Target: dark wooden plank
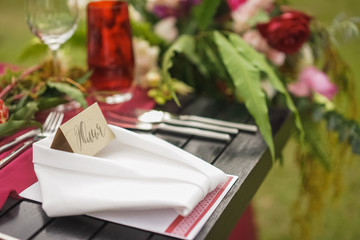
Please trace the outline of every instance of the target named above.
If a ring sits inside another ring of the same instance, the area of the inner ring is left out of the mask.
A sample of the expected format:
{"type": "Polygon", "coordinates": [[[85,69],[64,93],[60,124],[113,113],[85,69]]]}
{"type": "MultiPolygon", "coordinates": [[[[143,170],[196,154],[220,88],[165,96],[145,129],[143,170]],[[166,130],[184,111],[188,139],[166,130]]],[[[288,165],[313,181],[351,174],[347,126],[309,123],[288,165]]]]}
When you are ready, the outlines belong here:
{"type": "MultiPolygon", "coordinates": [[[[197,137],[193,137],[186,145],[183,149],[202,159],[210,163],[214,161],[226,147],[228,143],[203,139],[197,137]]],[[[183,110],[182,113],[187,114],[203,116],[208,117],[219,116],[218,112],[225,108],[223,102],[218,102],[213,99],[204,98],[200,98],[191,105],[183,110]]]]}
{"type": "Polygon", "coordinates": [[[184,146],[188,141],[189,140],[189,136],[177,135],[171,134],[173,133],[157,132],[155,135],[160,138],[171,143],[176,146],[180,147],[180,148],[184,146]]]}
{"type": "Polygon", "coordinates": [[[96,234],[94,238],[91,239],[96,240],[115,240],[124,239],[139,240],[147,240],[151,235],[151,233],[149,232],[138,229],[133,228],[121,225],[112,223],[108,223],[101,231],[96,234]]]}
{"type": "Polygon", "coordinates": [[[0,217],[10,209],[16,205],[16,204],[20,203],[21,200],[10,198],[8,198],[3,206],[0,210],[0,217]]]}
{"type": "Polygon", "coordinates": [[[212,117],[216,115],[224,106],[224,104],[219,102],[214,99],[204,98],[206,97],[201,97],[196,99],[193,103],[180,111],[180,114],[189,114],[207,117],[212,117]]]}
{"type": "Polygon", "coordinates": [[[21,203],[13,208],[9,211],[4,214],[0,219],[0,231],[8,235],[21,239],[28,239],[43,227],[47,223],[51,220],[48,218],[43,210],[42,211],[41,205],[32,202],[26,201],[22,201],[21,203]]]}
{"type": "Polygon", "coordinates": [[[48,225],[32,239],[37,240],[46,240],[50,239],[55,240],[68,240],[85,239],[89,239],[93,235],[105,224],[103,221],[88,217],[84,216],[74,216],[70,217],[65,217],[57,218],[48,225]]]}
{"type": "Polygon", "coordinates": [[[186,96],[180,96],[179,100],[180,104],[180,106],[179,106],[174,102],[176,101],[171,101],[166,104],[162,106],[156,106],[156,109],[173,113],[178,113],[183,109],[187,107],[192,104],[197,99],[196,96],[192,95],[188,95],[186,96]]]}
{"type": "Polygon", "coordinates": [[[251,116],[247,110],[244,104],[237,103],[233,103],[228,105],[223,106],[220,110],[214,117],[214,118],[222,120],[235,122],[242,123],[248,123],[251,118],[251,116]]]}
{"type": "Polygon", "coordinates": [[[168,236],[156,234],[154,234],[151,238],[151,240],[174,240],[179,238],[175,238],[168,236]]]}
{"type": "Polygon", "coordinates": [[[212,163],[220,154],[225,148],[226,147],[226,143],[213,141],[202,139],[193,138],[184,148],[184,150],[204,160],[209,163],[212,163]]]}

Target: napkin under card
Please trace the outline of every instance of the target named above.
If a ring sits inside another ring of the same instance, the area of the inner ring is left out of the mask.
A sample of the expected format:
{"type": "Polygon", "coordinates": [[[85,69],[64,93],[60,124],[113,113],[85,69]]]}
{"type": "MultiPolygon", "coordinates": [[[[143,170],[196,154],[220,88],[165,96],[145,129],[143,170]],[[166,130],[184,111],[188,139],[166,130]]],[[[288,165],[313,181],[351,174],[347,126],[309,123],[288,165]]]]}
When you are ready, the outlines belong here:
{"type": "Polygon", "coordinates": [[[107,211],[124,210],[164,209],[172,208],[185,217],[209,192],[215,189],[218,185],[226,180],[226,176],[222,171],[187,152],[175,146],[152,135],[142,135],[117,127],[108,125],[116,138],[94,156],[89,156],[51,149],[50,146],[54,136],[50,136],[34,144],[33,149],[33,159],[35,172],[38,178],[43,202],[43,208],[50,217],[85,214],[107,211]]]}

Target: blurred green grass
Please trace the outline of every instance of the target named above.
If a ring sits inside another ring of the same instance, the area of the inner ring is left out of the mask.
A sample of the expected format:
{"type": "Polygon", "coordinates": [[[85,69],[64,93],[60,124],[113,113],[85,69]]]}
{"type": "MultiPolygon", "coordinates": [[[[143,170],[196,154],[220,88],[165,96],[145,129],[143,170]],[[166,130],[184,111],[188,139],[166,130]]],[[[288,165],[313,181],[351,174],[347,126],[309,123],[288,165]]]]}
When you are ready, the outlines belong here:
{"type": "MultiPolygon", "coordinates": [[[[300,174],[294,160],[289,153],[293,150],[294,146],[291,142],[285,147],[284,158],[284,166],[275,165],[260,188],[253,201],[255,207],[256,217],[260,240],[286,240],[294,237],[290,234],[291,224],[291,210],[292,204],[295,200],[300,183],[300,174]]],[[[360,196],[360,175],[357,173],[360,168],[360,161],[355,161],[348,169],[345,175],[347,183],[347,187],[337,203],[328,208],[325,215],[325,224],[324,228],[318,230],[317,239],[332,240],[338,239],[351,240],[360,239],[360,202],[357,197],[360,196]]],[[[19,56],[33,36],[27,26],[25,20],[24,13],[23,0],[16,0],[8,1],[2,0],[0,3],[0,62],[4,62],[27,66],[36,63],[38,59],[30,59],[24,62],[19,62],[19,56]]],[[[360,0],[354,0],[332,1],[324,0],[292,0],[291,3],[299,9],[307,12],[315,16],[326,23],[329,23],[339,12],[343,12],[348,16],[360,16],[360,0]]],[[[340,48],[341,54],[347,61],[353,70],[359,87],[360,73],[360,69],[358,66],[360,59],[360,38],[348,43],[340,48]]],[[[360,102],[360,93],[358,97],[360,102]]]]}

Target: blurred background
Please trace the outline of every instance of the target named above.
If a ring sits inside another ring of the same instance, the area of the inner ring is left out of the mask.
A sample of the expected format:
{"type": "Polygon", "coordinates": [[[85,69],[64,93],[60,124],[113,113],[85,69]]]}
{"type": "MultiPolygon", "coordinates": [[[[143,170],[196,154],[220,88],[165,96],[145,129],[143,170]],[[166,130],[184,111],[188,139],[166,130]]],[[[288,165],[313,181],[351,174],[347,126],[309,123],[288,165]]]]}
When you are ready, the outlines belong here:
{"type": "MultiPolygon", "coordinates": [[[[272,169],[254,198],[253,203],[258,232],[259,240],[271,240],[294,239],[291,232],[293,204],[297,196],[300,185],[300,175],[294,159],[291,159],[291,152],[294,146],[290,140],[284,151],[284,165],[276,164],[272,169]]],[[[358,174],[360,167],[360,158],[348,165],[344,174],[345,182],[342,193],[339,198],[326,204],[326,211],[323,219],[324,225],[312,230],[317,239],[330,240],[334,239],[351,240],[360,239],[360,174],[358,174]]],[[[30,58],[22,62],[19,57],[33,37],[25,22],[23,0],[14,0],[10,1],[0,0],[0,62],[12,63],[16,65],[27,66],[37,63],[40,59],[30,58]]],[[[332,1],[326,0],[290,0],[291,5],[312,15],[325,24],[330,24],[333,18],[342,13],[349,17],[360,16],[360,0],[352,0],[332,1]]],[[[356,78],[359,90],[360,70],[359,64],[360,58],[360,39],[355,39],[339,47],[340,53],[353,70],[356,78]]],[[[76,52],[71,56],[78,60],[78,65],[87,65],[84,57],[76,58],[76,52]]],[[[360,102],[360,94],[357,94],[359,99],[360,102]]]]}

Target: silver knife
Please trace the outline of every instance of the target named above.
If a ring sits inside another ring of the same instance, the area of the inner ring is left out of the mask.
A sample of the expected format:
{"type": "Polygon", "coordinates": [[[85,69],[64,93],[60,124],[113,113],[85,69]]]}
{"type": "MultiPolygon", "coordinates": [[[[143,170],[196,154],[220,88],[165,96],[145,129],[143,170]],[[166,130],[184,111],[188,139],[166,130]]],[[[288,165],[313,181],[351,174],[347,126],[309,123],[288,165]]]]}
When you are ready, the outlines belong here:
{"type": "Polygon", "coordinates": [[[42,131],[39,129],[33,129],[19,136],[12,141],[0,147],[0,153],[1,153],[6,150],[12,147],[26,139],[34,137],[39,133],[42,131]]]}
{"type": "Polygon", "coordinates": [[[193,128],[197,128],[212,131],[230,134],[235,135],[239,132],[237,128],[226,127],[210,124],[200,122],[196,121],[188,121],[177,119],[161,119],[157,117],[153,118],[155,117],[149,116],[144,122],[141,118],[133,117],[114,112],[108,112],[105,114],[111,118],[116,119],[122,122],[141,123],[154,123],[152,124],[161,123],[165,123],[178,126],[181,126],[193,128]]]}
{"type": "Polygon", "coordinates": [[[258,130],[257,126],[250,124],[245,124],[241,123],[231,122],[215,119],[193,115],[177,115],[162,111],[154,110],[146,111],[139,109],[138,109],[134,111],[138,114],[138,118],[140,121],[147,122],[151,122],[158,121],[156,122],[165,121],[170,121],[175,119],[185,121],[189,121],[198,122],[219,126],[231,128],[235,128],[239,130],[251,132],[255,132],[258,130]]]}
{"type": "Polygon", "coordinates": [[[135,124],[133,123],[114,121],[107,119],[108,123],[117,126],[128,129],[145,131],[160,130],[168,132],[177,133],[177,134],[191,136],[191,135],[209,139],[223,141],[227,142],[231,140],[231,136],[228,134],[215,132],[199,129],[187,127],[183,127],[175,126],[164,123],[157,124],[147,123],[137,123],[135,124]]]}

